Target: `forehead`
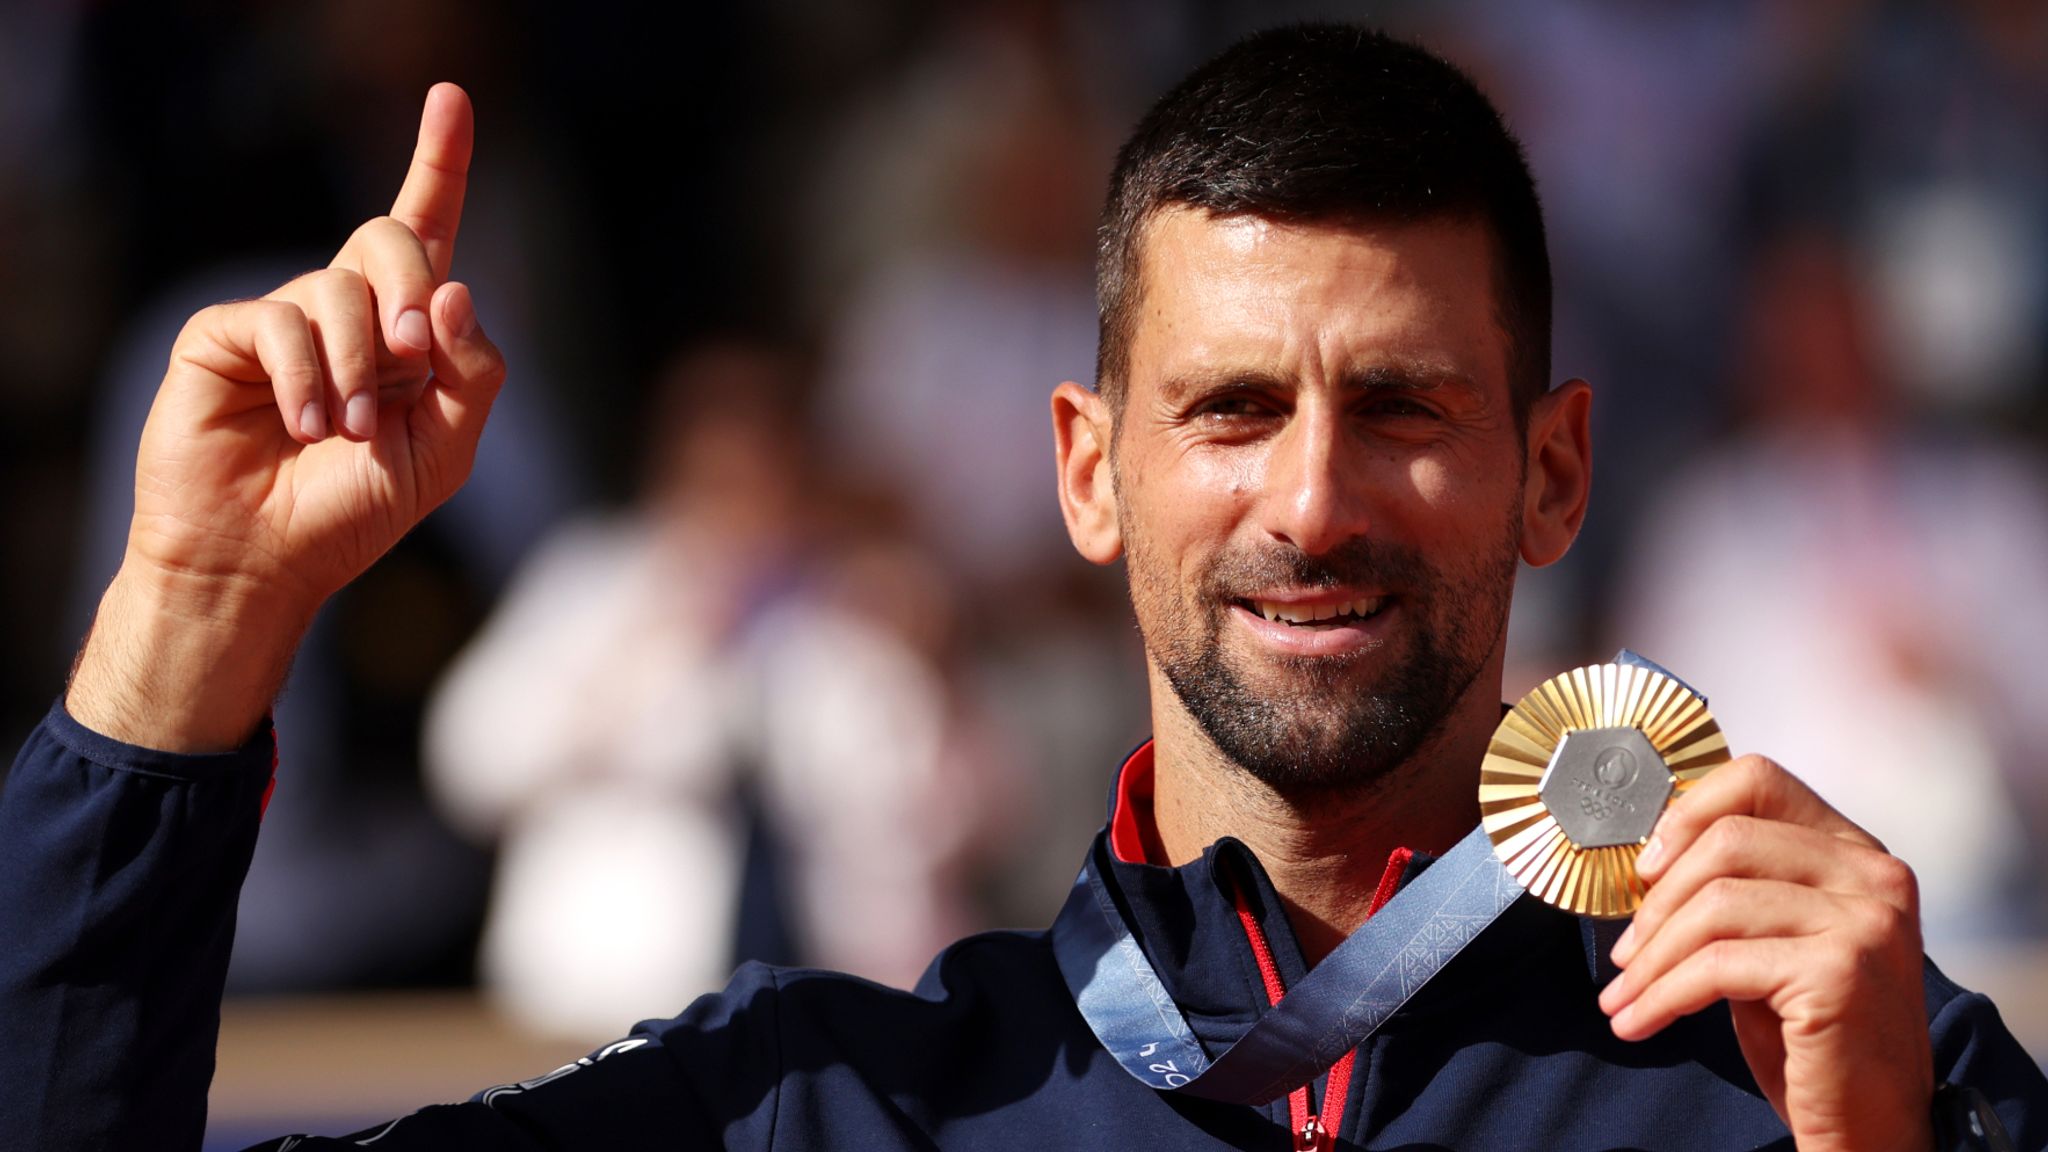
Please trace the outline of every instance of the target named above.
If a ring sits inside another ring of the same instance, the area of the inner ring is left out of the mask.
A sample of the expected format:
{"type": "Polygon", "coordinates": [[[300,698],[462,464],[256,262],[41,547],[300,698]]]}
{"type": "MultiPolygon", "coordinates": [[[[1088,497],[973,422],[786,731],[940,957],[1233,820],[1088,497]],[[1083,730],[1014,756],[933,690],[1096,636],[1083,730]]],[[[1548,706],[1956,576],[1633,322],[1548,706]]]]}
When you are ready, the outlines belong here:
{"type": "Polygon", "coordinates": [[[1495,307],[1495,244],[1487,227],[1476,221],[1453,219],[1394,224],[1291,223],[1250,214],[1218,215],[1184,205],[1157,212],[1142,232],[1139,253],[1140,294],[1129,354],[1133,389],[1196,372],[1243,369],[1303,382],[1382,367],[1463,379],[1504,400],[1507,394],[1508,344],[1495,307]]]}

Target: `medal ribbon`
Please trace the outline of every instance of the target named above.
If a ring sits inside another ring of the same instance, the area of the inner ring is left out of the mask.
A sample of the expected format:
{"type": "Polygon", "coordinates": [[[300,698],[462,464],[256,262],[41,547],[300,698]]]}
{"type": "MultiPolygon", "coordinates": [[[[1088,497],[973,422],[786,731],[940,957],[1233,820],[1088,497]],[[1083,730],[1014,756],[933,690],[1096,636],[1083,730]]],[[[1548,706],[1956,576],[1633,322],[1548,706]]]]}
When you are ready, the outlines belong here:
{"type": "Polygon", "coordinates": [[[1209,1059],[1128,928],[1104,882],[1106,843],[1098,839],[1051,931],[1055,957],[1071,993],[1098,1040],[1130,1075],[1154,1088],[1230,1102],[1264,1104],[1319,1075],[1370,1035],[1524,892],[1497,860],[1485,831],[1476,829],[1400,891],[1383,909],[1326,957],[1239,1040],[1214,1060],[1209,1059]]]}
{"type": "MultiPolygon", "coordinates": [[[[1211,1061],[1150,964],[1118,909],[1107,884],[1107,836],[1097,838],[1050,932],[1056,961],[1079,1009],[1099,1041],[1128,1074],[1153,1088],[1233,1103],[1262,1105],[1317,1077],[1370,1036],[1525,892],[1499,861],[1484,828],[1474,828],[1310,971],[1304,980],[1258,1019],[1247,1034],[1211,1061]]],[[[1616,660],[1665,672],[1648,660],[1624,650],[1616,660]]]]}

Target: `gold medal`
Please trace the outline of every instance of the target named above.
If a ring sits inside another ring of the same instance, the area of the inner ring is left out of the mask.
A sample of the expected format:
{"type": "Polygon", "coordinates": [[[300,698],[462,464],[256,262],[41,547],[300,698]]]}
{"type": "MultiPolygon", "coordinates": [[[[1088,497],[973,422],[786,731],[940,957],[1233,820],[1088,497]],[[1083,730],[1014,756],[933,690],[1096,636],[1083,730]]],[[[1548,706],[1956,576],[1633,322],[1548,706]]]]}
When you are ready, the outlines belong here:
{"type": "Polygon", "coordinates": [[[1507,714],[1494,735],[1482,768],[1479,796],[1483,824],[1501,861],[1524,888],[1554,906],[1579,915],[1612,920],[1631,915],[1641,903],[1645,888],[1635,869],[1636,858],[1669,800],[1729,758],[1726,741],[1703,699],[1674,678],[1636,665],[1606,664],[1579,668],[1538,685],[1507,714]]]}

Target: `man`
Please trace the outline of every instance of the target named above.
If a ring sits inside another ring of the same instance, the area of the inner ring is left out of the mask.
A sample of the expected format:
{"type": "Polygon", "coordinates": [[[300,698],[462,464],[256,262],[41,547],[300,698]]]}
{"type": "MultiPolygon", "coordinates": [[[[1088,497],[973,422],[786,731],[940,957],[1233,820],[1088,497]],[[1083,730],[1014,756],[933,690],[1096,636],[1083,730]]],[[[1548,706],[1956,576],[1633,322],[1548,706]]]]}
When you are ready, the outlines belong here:
{"type": "MultiPolygon", "coordinates": [[[[1052,398],[1062,505],[1076,547],[1098,564],[1126,557],[1151,675],[1155,740],[1125,762],[1093,872],[1128,949],[1081,957],[1083,972],[1143,968],[1163,991],[1148,1007],[1181,1020],[1212,1056],[1251,1034],[1275,1002],[1381,908],[1476,822],[1475,771],[1497,719],[1504,626],[1515,564],[1561,557],[1584,515],[1590,456],[1586,383],[1547,388],[1549,299],[1540,214],[1518,147],[1469,80],[1422,51],[1355,30],[1305,27],[1253,37],[1198,71],[1151,111],[1119,158],[1103,228],[1099,391],[1063,383],[1052,398]]],[[[1068,990],[1074,935],[992,934],[941,954],[914,995],[816,973],[744,968],[727,989],[551,1075],[417,1113],[354,1138],[376,1148],[929,1147],[1654,1146],[1923,1149],[1950,1144],[1957,1099],[1986,1100],[2023,1146],[2048,1142],[2048,1086],[1985,1004],[1922,966],[1912,874],[1775,764],[1744,757],[1707,778],[1664,816],[1641,859],[1651,894],[1612,954],[1623,975],[1603,988],[1590,979],[1577,921],[1528,899],[1517,903],[1334,1068],[1257,1105],[1155,1089],[1126,1073],[1068,990]]],[[[294,639],[313,610],[459,483],[503,368],[448,270],[471,136],[466,100],[447,86],[429,94],[418,155],[392,214],[359,230],[330,269],[196,317],[180,341],[139,453],[135,531],[63,704],[31,738],[0,801],[1,919],[16,939],[0,966],[7,1039],[0,1121],[32,1147],[189,1146],[196,1141],[234,903],[271,769],[263,716],[294,639]]],[[[270,1148],[345,1146],[289,1137],[270,1148]]]]}

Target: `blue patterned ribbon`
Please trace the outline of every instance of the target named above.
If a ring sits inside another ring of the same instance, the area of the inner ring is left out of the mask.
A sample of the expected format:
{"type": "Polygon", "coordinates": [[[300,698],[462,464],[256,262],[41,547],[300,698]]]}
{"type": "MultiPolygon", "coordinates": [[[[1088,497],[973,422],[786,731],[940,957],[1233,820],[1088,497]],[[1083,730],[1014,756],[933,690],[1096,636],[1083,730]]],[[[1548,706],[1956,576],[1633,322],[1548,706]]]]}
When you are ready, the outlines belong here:
{"type": "Polygon", "coordinates": [[[1128,929],[1104,881],[1106,841],[1098,839],[1053,927],[1051,940],[1063,977],[1098,1040],[1130,1075],[1153,1087],[1223,1101],[1264,1104],[1313,1079],[1368,1037],[1524,892],[1498,861],[1483,829],[1474,829],[1330,954],[1229,1049],[1211,1061],[1128,929]]]}

